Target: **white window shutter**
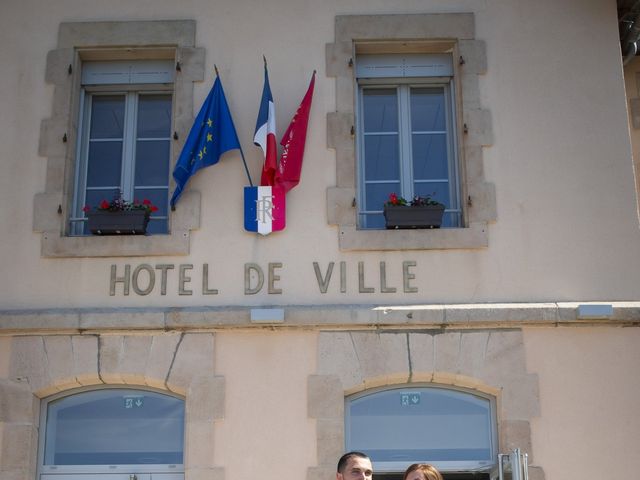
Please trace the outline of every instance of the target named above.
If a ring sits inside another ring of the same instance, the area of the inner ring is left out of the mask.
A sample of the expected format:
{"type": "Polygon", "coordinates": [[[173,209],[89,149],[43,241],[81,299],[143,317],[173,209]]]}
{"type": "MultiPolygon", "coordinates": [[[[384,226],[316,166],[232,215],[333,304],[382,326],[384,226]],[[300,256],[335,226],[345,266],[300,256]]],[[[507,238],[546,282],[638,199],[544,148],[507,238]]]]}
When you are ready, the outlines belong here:
{"type": "Polygon", "coordinates": [[[366,54],[357,56],[356,67],[356,74],[357,78],[399,78],[422,77],[448,77],[453,76],[453,60],[451,54],[419,54],[389,55],[366,54]]]}
{"type": "Polygon", "coordinates": [[[169,60],[141,60],[139,61],[117,61],[95,62],[85,62],[82,67],[82,85],[105,85],[142,84],[173,83],[175,69],[173,61],[169,60]]]}

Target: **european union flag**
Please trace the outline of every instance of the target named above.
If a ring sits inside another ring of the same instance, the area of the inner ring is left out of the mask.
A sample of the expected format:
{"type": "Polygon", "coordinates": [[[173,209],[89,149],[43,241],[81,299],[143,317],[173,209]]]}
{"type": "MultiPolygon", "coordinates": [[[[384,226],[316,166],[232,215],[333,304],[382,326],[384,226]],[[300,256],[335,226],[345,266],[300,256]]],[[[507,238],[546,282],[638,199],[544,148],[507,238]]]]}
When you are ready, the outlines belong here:
{"type": "Polygon", "coordinates": [[[173,176],[176,182],[176,188],[171,199],[170,203],[173,208],[191,176],[200,169],[217,163],[221,155],[227,151],[241,148],[219,77],[216,77],[214,84],[195,120],[173,172],[173,176]]]}

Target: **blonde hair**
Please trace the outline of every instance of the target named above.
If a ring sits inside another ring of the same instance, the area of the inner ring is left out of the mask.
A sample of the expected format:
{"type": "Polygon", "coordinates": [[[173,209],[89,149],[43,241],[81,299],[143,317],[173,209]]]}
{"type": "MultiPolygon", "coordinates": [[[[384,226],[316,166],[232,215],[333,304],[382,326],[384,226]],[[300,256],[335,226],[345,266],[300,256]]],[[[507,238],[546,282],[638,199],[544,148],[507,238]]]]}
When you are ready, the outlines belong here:
{"type": "Polygon", "coordinates": [[[413,464],[406,469],[402,480],[406,480],[409,475],[414,471],[418,471],[422,472],[426,480],[443,480],[443,478],[439,471],[432,465],[428,464],[420,463],[422,464],[413,464]]]}

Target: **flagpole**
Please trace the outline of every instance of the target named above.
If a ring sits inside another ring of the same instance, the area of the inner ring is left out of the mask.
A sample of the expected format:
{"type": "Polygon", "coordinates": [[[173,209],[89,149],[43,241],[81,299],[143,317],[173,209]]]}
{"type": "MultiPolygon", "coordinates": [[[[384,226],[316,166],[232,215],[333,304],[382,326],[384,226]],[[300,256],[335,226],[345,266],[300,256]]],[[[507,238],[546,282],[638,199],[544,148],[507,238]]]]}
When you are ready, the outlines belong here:
{"type": "MultiPolygon", "coordinates": [[[[245,158],[240,142],[238,142],[240,148],[239,148],[241,155],[241,156],[245,170],[247,176],[251,187],[253,187],[252,179],[251,178],[245,158]]],[[[214,69],[217,77],[220,77],[217,67],[218,66],[214,64],[214,69]]]]}

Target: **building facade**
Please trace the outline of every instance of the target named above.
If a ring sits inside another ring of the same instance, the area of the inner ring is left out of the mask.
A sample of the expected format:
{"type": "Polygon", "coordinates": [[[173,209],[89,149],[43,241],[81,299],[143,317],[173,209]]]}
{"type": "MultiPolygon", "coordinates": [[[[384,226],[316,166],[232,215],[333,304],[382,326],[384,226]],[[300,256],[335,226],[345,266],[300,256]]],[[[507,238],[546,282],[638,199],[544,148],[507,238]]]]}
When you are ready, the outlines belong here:
{"type": "MultiPolygon", "coordinates": [[[[357,449],[372,456],[376,479],[396,480],[410,463],[426,461],[437,465],[448,479],[497,478],[514,448],[527,454],[529,478],[553,480],[598,475],[633,479],[640,452],[640,420],[635,409],[640,390],[640,240],[635,162],[636,61],[622,67],[615,1],[498,0],[303,2],[97,2],[25,0],[4,2],[0,35],[4,39],[0,130],[2,251],[3,279],[0,290],[0,478],[10,480],[236,480],[256,473],[268,479],[332,480],[340,454],[357,449]],[[305,93],[313,71],[317,71],[300,183],[286,194],[286,229],[264,236],[244,230],[243,188],[259,179],[264,156],[253,140],[267,64],[279,143],[305,93]],[[168,204],[176,185],[171,174],[216,76],[221,80],[242,150],[232,149],[192,177],[173,211],[168,204]],[[155,205],[146,235],[91,235],[86,211],[119,193],[127,200],[148,199],[155,205]],[[407,198],[430,196],[445,205],[441,229],[385,229],[384,204],[392,193],[407,198]]],[[[523,480],[522,474],[505,471],[502,477],[523,480]]]]}

